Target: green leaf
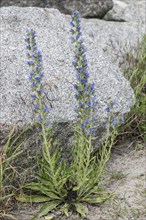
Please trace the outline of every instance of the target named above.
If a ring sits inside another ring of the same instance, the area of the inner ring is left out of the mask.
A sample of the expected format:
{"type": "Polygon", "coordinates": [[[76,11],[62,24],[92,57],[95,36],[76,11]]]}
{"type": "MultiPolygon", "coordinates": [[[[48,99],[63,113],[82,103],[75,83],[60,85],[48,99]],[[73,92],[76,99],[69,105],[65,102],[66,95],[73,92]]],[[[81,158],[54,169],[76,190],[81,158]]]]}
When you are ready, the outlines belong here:
{"type": "Polygon", "coordinates": [[[47,216],[46,215],[45,220],[55,220],[54,216],[49,216],[51,215],[47,216]]]}
{"type": "Polygon", "coordinates": [[[105,202],[106,200],[110,200],[111,198],[111,196],[108,197],[100,196],[97,197],[92,196],[85,198],[81,198],[81,201],[84,202],[90,203],[93,204],[105,202]]]}
{"type": "Polygon", "coordinates": [[[51,182],[50,180],[49,182],[49,180],[45,178],[43,174],[42,175],[36,174],[36,177],[39,181],[40,179],[40,182],[48,188],[53,189],[54,187],[51,182]]]}
{"type": "Polygon", "coordinates": [[[84,216],[85,218],[88,212],[88,208],[84,205],[81,203],[76,203],[75,204],[74,203],[76,210],[81,216],[82,217],[84,218],[84,216]]]}
{"type": "Polygon", "coordinates": [[[81,198],[86,198],[91,196],[89,195],[95,195],[95,194],[99,196],[99,195],[103,195],[102,196],[106,194],[107,195],[108,195],[110,194],[106,191],[98,188],[98,186],[94,187],[93,189],[91,189],[85,193],[85,195],[81,198]]]}
{"type": "Polygon", "coordinates": [[[69,204],[65,203],[66,204],[62,207],[61,207],[60,211],[64,213],[68,218],[69,214],[69,204]]]}
{"type": "Polygon", "coordinates": [[[61,198],[57,195],[56,194],[56,190],[55,192],[51,192],[54,190],[50,191],[52,190],[43,185],[39,183],[37,183],[31,182],[33,183],[29,183],[25,185],[25,189],[26,188],[33,190],[38,191],[45,195],[46,195],[51,198],[54,199],[59,199],[61,198]]]}
{"type": "Polygon", "coordinates": [[[42,206],[40,210],[37,214],[38,215],[36,215],[31,219],[33,220],[37,220],[41,217],[46,215],[51,211],[56,208],[56,207],[62,203],[61,201],[57,200],[56,201],[52,201],[47,203],[42,206]]]}
{"type": "Polygon", "coordinates": [[[16,200],[22,202],[45,202],[50,201],[50,198],[45,196],[33,195],[19,194],[21,195],[15,196],[15,198],[16,200]]]}

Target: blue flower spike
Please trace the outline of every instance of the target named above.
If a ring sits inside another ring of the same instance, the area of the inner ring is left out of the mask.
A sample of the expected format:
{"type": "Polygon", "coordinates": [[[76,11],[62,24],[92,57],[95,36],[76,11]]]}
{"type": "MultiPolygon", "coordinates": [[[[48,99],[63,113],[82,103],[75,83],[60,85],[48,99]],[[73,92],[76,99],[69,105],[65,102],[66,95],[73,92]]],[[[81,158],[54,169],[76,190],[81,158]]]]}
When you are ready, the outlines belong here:
{"type": "Polygon", "coordinates": [[[37,115],[38,114],[37,120],[38,126],[39,126],[38,131],[40,131],[41,123],[46,123],[46,117],[49,111],[49,110],[45,104],[45,90],[43,80],[44,76],[42,62],[42,55],[40,50],[38,50],[36,42],[36,32],[31,29],[26,28],[26,37],[25,42],[27,43],[26,47],[27,51],[27,55],[28,59],[27,63],[31,69],[31,71],[29,74],[29,80],[31,83],[30,88],[31,86],[32,93],[31,98],[32,96],[34,107],[34,111],[37,115]]]}
{"type": "Polygon", "coordinates": [[[78,104],[76,112],[78,114],[78,118],[81,122],[81,128],[83,129],[82,131],[87,133],[91,135],[93,130],[91,125],[93,120],[94,113],[96,106],[95,85],[94,83],[89,83],[88,62],[87,63],[86,53],[86,49],[84,44],[84,40],[82,36],[81,27],[80,22],[81,22],[79,13],[76,10],[72,15],[72,19],[70,23],[71,27],[71,41],[75,48],[74,53],[75,53],[74,60],[72,63],[73,68],[75,69],[77,82],[73,86],[76,91],[75,96],[75,98],[78,104]],[[85,124],[84,121],[87,121],[88,116],[89,118],[90,116],[90,123],[85,124]]]}

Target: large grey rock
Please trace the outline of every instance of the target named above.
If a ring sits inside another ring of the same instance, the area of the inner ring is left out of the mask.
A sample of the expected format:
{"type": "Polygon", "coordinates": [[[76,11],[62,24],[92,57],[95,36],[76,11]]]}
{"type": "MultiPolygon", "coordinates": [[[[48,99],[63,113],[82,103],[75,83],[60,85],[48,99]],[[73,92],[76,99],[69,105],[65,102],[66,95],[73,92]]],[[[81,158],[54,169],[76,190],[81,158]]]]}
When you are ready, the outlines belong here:
{"type": "MultiPolygon", "coordinates": [[[[4,7],[0,9],[1,27],[1,64],[1,85],[0,89],[1,97],[1,113],[0,124],[12,124],[18,122],[20,124],[31,123],[33,119],[32,108],[32,101],[30,97],[31,92],[28,78],[28,74],[30,70],[26,63],[27,61],[25,53],[25,44],[24,40],[26,26],[35,29],[38,36],[37,40],[39,49],[43,52],[44,69],[46,80],[48,87],[48,99],[51,100],[52,110],[49,116],[49,120],[53,122],[59,121],[64,122],[75,120],[75,116],[74,107],[75,107],[74,92],[72,85],[75,81],[75,74],[72,74],[73,70],[71,66],[73,58],[72,46],[70,42],[69,26],[70,16],[65,16],[56,10],[33,8],[4,7]]],[[[85,38],[86,45],[88,49],[87,55],[89,64],[90,80],[96,84],[96,93],[98,101],[101,105],[109,98],[117,103],[117,108],[116,110],[122,113],[128,112],[133,103],[134,95],[132,90],[129,84],[117,66],[112,63],[109,58],[103,55],[103,46],[105,46],[105,40],[108,39],[115,29],[115,25],[106,23],[105,21],[101,22],[94,20],[87,21],[83,19],[82,22],[82,27],[85,38]]],[[[106,112],[102,109],[97,109],[98,115],[101,120],[106,117],[106,112]]],[[[121,31],[126,28],[117,26],[116,30],[121,31]]],[[[126,31],[134,31],[134,28],[130,30],[127,27],[126,31]]],[[[128,32],[125,36],[127,42],[128,32]]],[[[116,42],[116,36],[114,40],[116,42]]]]}
{"type": "Polygon", "coordinates": [[[30,6],[35,7],[44,7],[46,3],[46,0],[0,0],[0,7],[8,6],[12,6],[27,7],[32,7],[30,6]]]}
{"type": "Polygon", "coordinates": [[[107,13],[103,19],[110,21],[137,21],[142,23],[146,23],[146,1],[144,0],[113,0],[114,4],[114,7],[107,13]]]}
{"type": "MultiPolygon", "coordinates": [[[[0,124],[1,132],[6,131],[7,127],[16,123],[21,127],[28,123],[32,124],[33,120],[31,93],[30,84],[28,80],[28,74],[30,70],[26,63],[27,61],[25,47],[26,45],[24,41],[25,37],[25,29],[28,27],[33,28],[37,33],[38,48],[42,50],[46,85],[48,89],[48,98],[51,102],[52,108],[48,119],[53,123],[53,129],[55,132],[55,137],[59,138],[60,144],[65,148],[64,152],[65,156],[69,154],[71,146],[73,142],[73,130],[72,126],[76,116],[74,110],[75,105],[74,92],[72,85],[75,81],[75,75],[71,64],[73,60],[73,47],[70,42],[70,16],[61,14],[58,10],[52,9],[9,7],[2,7],[0,10],[1,34],[1,54],[0,52],[1,66],[0,92],[1,94],[0,107],[1,111],[0,118],[0,124]]],[[[124,77],[118,66],[123,60],[123,56],[137,46],[138,42],[143,36],[145,28],[142,24],[139,29],[139,23],[135,22],[110,22],[94,19],[81,19],[81,24],[87,50],[87,55],[89,67],[90,78],[91,82],[95,82],[97,99],[100,106],[96,111],[100,122],[104,120],[107,116],[104,107],[104,101],[109,98],[117,103],[116,112],[125,113],[129,111],[134,101],[134,95],[129,83],[124,77]]],[[[101,138],[101,132],[99,132],[97,137],[101,138]]],[[[49,100],[47,105],[51,106],[49,100]]],[[[35,149],[34,144],[31,149],[35,149]]]]}
{"type": "MultiPolygon", "coordinates": [[[[103,18],[106,13],[111,9],[112,9],[113,5],[113,1],[111,0],[78,0],[80,1],[74,0],[61,0],[56,6],[54,5],[52,6],[58,9],[63,13],[68,14],[72,14],[73,11],[79,11],[82,17],[91,18],[103,18]]],[[[51,0],[48,0],[48,4],[50,1],[51,0]]]]}
{"type": "Polygon", "coordinates": [[[104,16],[113,6],[113,1],[111,0],[68,0],[9,0],[1,0],[0,4],[1,8],[3,6],[15,6],[26,7],[33,6],[40,7],[55,8],[59,10],[61,12],[65,14],[72,14],[73,11],[78,10],[80,13],[82,17],[87,17],[94,18],[92,17],[100,18],[104,17],[104,16]]]}

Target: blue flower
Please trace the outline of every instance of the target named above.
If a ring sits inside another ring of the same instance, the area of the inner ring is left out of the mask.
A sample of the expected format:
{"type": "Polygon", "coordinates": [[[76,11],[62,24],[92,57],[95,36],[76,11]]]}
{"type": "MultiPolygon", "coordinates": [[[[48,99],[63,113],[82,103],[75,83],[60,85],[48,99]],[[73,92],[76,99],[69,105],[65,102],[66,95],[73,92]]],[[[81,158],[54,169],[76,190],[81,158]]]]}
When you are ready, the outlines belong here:
{"type": "Polygon", "coordinates": [[[32,71],[31,70],[30,75],[34,75],[35,73],[36,72],[32,71]]]}
{"type": "Polygon", "coordinates": [[[102,124],[106,127],[110,124],[107,123],[102,124]]]}
{"type": "Polygon", "coordinates": [[[123,124],[125,123],[124,116],[122,116],[120,120],[120,123],[123,124]]]}
{"type": "Polygon", "coordinates": [[[105,110],[108,112],[110,112],[110,107],[107,107],[105,110]]]}
{"type": "Polygon", "coordinates": [[[27,64],[31,66],[32,65],[34,65],[34,62],[32,61],[28,61],[27,64]]]}
{"type": "Polygon", "coordinates": [[[47,107],[43,107],[42,110],[46,112],[49,112],[49,109],[47,107]]]}
{"type": "Polygon", "coordinates": [[[91,106],[91,102],[89,100],[86,104],[89,106],[91,106]]]}
{"type": "Polygon", "coordinates": [[[31,96],[33,100],[34,104],[34,110],[33,110],[37,115],[37,122],[38,128],[37,132],[41,132],[40,126],[43,122],[43,125],[47,126],[47,120],[46,122],[47,116],[47,112],[48,114],[49,110],[45,105],[45,89],[43,81],[44,74],[42,71],[42,57],[41,50],[40,52],[37,48],[36,39],[36,32],[32,30],[28,30],[27,33],[27,37],[24,41],[28,44],[26,48],[30,50],[27,52],[27,56],[29,60],[27,63],[30,67],[32,70],[29,75],[29,78],[31,82],[31,86],[33,94],[31,96]]]}
{"type": "Polygon", "coordinates": [[[83,71],[82,70],[82,67],[78,67],[77,70],[79,72],[83,71]]]}
{"type": "Polygon", "coordinates": [[[45,77],[44,76],[44,74],[42,73],[38,76],[41,78],[45,77]]]}
{"type": "Polygon", "coordinates": [[[72,86],[76,89],[78,89],[78,86],[75,84],[72,86]]]}
{"type": "Polygon", "coordinates": [[[77,12],[75,12],[77,11],[73,12],[72,17],[73,18],[77,16],[79,16],[77,12]]]}
{"type": "Polygon", "coordinates": [[[93,128],[88,128],[88,132],[91,132],[89,133],[93,132],[93,128]]]}
{"type": "Polygon", "coordinates": [[[82,37],[82,35],[80,23],[80,17],[78,12],[74,12],[72,15],[71,27],[71,33],[73,38],[72,42],[75,46],[74,54],[75,52],[74,60],[72,64],[76,72],[76,78],[77,82],[74,86],[77,92],[75,95],[75,97],[78,102],[78,107],[76,113],[78,114],[78,118],[82,121],[84,120],[85,121],[81,123],[82,131],[86,133],[85,130],[88,131],[88,128],[91,136],[92,134],[92,116],[90,115],[91,109],[92,107],[92,112],[94,112],[96,104],[95,99],[97,98],[94,94],[95,90],[94,85],[94,83],[92,84],[88,82],[89,75],[88,70],[88,65],[86,55],[86,49],[84,45],[84,40],[82,37]],[[93,101],[91,103],[90,99],[91,100],[93,101]],[[90,118],[89,120],[87,119],[90,118]]]}
{"type": "Polygon", "coordinates": [[[83,103],[79,101],[79,107],[82,107],[83,105],[83,103]]]}
{"type": "Polygon", "coordinates": [[[74,33],[74,30],[72,29],[69,31],[72,33],[74,33]]]}
{"type": "Polygon", "coordinates": [[[73,36],[70,37],[72,43],[73,41],[74,43],[74,39],[75,40],[73,36]]]}
{"type": "Polygon", "coordinates": [[[35,95],[31,95],[32,98],[35,99],[38,97],[35,95]]]}
{"type": "Polygon", "coordinates": [[[40,107],[40,105],[39,104],[35,104],[34,108],[35,106],[35,109],[39,109],[40,107]]]}
{"type": "Polygon", "coordinates": [[[30,38],[26,38],[25,41],[29,43],[30,42],[30,38]]]}
{"type": "Polygon", "coordinates": [[[84,75],[85,73],[86,78],[89,78],[89,74],[87,70],[84,70],[84,75]]]}
{"type": "Polygon", "coordinates": [[[31,74],[29,77],[29,80],[32,80],[33,79],[31,74]]]}
{"type": "Polygon", "coordinates": [[[70,24],[73,28],[74,26],[74,24],[71,20],[70,24]]]}
{"type": "Polygon", "coordinates": [[[41,129],[37,129],[37,133],[40,133],[42,130],[41,129]]]}
{"type": "Polygon", "coordinates": [[[30,33],[30,29],[28,28],[27,27],[25,31],[27,32],[25,33],[30,33]]]}
{"type": "Polygon", "coordinates": [[[74,66],[78,65],[77,64],[77,63],[73,61],[72,64],[74,66]]]}
{"type": "Polygon", "coordinates": [[[32,88],[34,88],[36,85],[36,83],[32,82],[31,87],[32,88]]]}
{"type": "Polygon", "coordinates": [[[81,127],[84,128],[85,126],[84,122],[83,124],[82,122],[81,127]]]}
{"type": "Polygon", "coordinates": [[[40,95],[45,92],[44,91],[43,89],[41,90],[37,90],[37,93],[40,95]]]}
{"type": "Polygon", "coordinates": [[[80,83],[85,83],[86,81],[84,78],[80,80],[82,82],[80,83]]]}
{"type": "Polygon", "coordinates": [[[39,82],[40,82],[41,78],[39,77],[35,77],[36,81],[39,82]]]}
{"type": "Polygon", "coordinates": [[[38,115],[38,120],[41,122],[44,120],[43,117],[39,116],[38,115]]]}

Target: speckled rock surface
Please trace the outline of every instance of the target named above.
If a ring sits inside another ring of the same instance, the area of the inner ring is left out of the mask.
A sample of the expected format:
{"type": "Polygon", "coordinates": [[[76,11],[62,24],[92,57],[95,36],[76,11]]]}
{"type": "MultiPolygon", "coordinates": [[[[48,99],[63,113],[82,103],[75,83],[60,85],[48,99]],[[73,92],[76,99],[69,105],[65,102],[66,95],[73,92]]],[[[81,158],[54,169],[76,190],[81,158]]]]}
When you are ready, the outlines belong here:
{"type": "MultiPolygon", "coordinates": [[[[10,7],[2,8],[1,9],[1,52],[1,85],[0,89],[1,96],[0,109],[1,107],[0,124],[12,124],[17,122],[21,125],[32,122],[33,118],[32,109],[32,101],[30,95],[30,85],[28,79],[28,74],[30,70],[26,63],[27,63],[24,38],[25,40],[25,29],[28,27],[35,29],[37,33],[38,48],[42,51],[43,55],[44,70],[48,89],[48,99],[51,100],[52,109],[48,119],[53,122],[59,121],[63,122],[75,120],[75,114],[74,109],[75,105],[74,94],[74,90],[72,85],[75,81],[75,74],[72,74],[73,70],[71,64],[73,60],[73,48],[70,42],[70,25],[69,27],[70,16],[66,16],[53,9],[28,8],[10,7]]],[[[83,33],[85,40],[86,47],[88,48],[87,56],[89,65],[90,78],[91,82],[95,82],[97,98],[100,104],[109,98],[118,103],[116,111],[124,113],[128,111],[134,100],[134,95],[128,81],[123,76],[117,65],[115,65],[104,55],[102,46],[105,45],[104,40],[109,37],[114,27],[110,24],[106,26],[106,22],[101,23],[97,20],[87,22],[87,21],[83,19],[82,24],[83,33]]],[[[97,110],[99,118],[102,120],[106,115],[105,111],[102,108],[97,110]]],[[[119,28],[117,25],[117,31],[119,28]]]]}
{"type": "Polygon", "coordinates": [[[0,7],[7,6],[14,6],[27,7],[31,6],[36,7],[51,8],[55,8],[59,10],[61,12],[65,14],[72,14],[73,11],[78,10],[82,16],[83,17],[102,18],[113,6],[113,1],[111,0],[78,0],[80,1],[76,0],[1,0],[0,3],[0,7]]]}
{"type": "Polygon", "coordinates": [[[144,0],[113,0],[114,5],[112,9],[105,15],[104,19],[110,21],[129,21],[138,22],[146,24],[146,1],[144,0]]]}

